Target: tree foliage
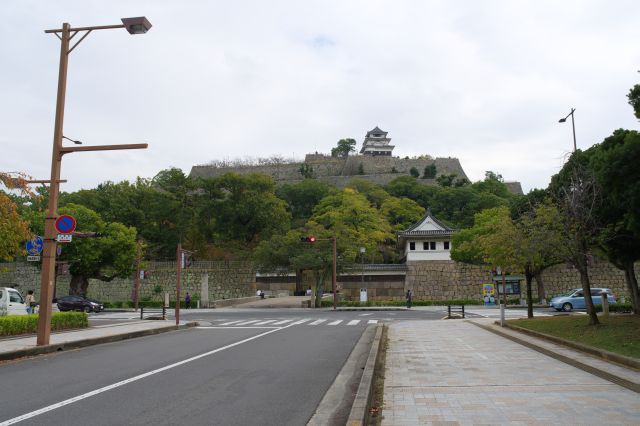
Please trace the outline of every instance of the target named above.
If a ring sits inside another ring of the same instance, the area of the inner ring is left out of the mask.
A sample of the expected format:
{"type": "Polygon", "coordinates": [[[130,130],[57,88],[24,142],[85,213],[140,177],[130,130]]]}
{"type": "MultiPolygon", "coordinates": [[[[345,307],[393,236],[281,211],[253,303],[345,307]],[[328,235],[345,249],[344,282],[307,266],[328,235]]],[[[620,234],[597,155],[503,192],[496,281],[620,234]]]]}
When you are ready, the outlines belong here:
{"type": "Polygon", "coordinates": [[[631,88],[627,96],[628,98],[628,102],[634,110],[634,116],[640,120],[640,84],[636,84],[633,88],[631,88]]]}
{"type": "Polygon", "coordinates": [[[18,213],[16,205],[4,192],[0,191],[0,260],[12,260],[16,254],[23,253],[25,250],[20,248],[24,246],[25,241],[29,239],[30,235],[28,223],[22,219],[18,213]]]}
{"type": "Polygon", "coordinates": [[[78,232],[96,232],[100,236],[95,238],[75,238],[63,247],[60,260],[69,263],[69,270],[71,275],[70,294],[86,295],[90,278],[108,282],[117,277],[126,278],[133,272],[133,266],[136,253],[136,229],[117,222],[105,222],[98,213],[83,206],[74,204],[68,204],[59,213],[72,215],[76,219],[78,232]]]}
{"type": "Polygon", "coordinates": [[[341,157],[346,158],[351,152],[355,152],[355,147],[357,143],[354,139],[350,138],[346,138],[344,139],[340,139],[337,143],[336,147],[332,148],[331,153],[332,157],[341,157]]]}

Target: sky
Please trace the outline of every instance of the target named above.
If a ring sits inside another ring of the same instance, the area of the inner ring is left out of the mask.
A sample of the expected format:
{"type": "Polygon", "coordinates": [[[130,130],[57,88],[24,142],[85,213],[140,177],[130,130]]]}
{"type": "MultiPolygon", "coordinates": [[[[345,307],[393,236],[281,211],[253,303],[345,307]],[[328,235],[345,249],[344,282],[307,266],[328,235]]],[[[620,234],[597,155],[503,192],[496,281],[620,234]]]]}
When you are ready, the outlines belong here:
{"type": "Polygon", "coordinates": [[[151,178],[164,168],[177,167],[188,173],[192,166],[215,161],[278,156],[302,160],[307,152],[329,152],[340,138],[355,138],[359,149],[367,131],[377,126],[388,132],[396,156],[457,157],[471,181],[482,180],[487,169],[501,174],[506,181],[521,181],[524,191],[546,187],[573,149],[572,123],[557,123],[575,107],[575,129],[578,148],[585,149],[600,142],[617,128],[638,129],[640,125],[625,97],[633,85],[640,83],[640,3],[636,0],[552,0],[334,1],[94,0],[3,0],[0,52],[0,171],[23,171],[37,179],[49,179],[60,51],[60,40],[43,30],[59,28],[67,21],[74,27],[119,24],[122,17],[146,16],[153,25],[148,34],[132,36],[122,29],[94,31],[70,54],[63,135],[89,145],[149,143],[149,149],[65,154],[62,164],[63,191],[93,188],[102,182],[151,178]]]}

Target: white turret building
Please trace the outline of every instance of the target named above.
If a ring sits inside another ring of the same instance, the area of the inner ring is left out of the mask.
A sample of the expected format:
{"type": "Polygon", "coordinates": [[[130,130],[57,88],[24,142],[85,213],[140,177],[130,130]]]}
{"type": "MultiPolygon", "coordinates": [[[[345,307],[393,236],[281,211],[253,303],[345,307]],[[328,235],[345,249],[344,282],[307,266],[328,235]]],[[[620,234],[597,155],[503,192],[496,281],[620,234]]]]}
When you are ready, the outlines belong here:
{"type": "Polygon", "coordinates": [[[382,130],[377,126],[372,130],[367,132],[360,153],[364,155],[375,156],[392,156],[392,153],[394,146],[389,144],[391,139],[387,137],[388,132],[382,130]]]}
{"type": "Polygon", "coordinates": [[[398,244],[399,248],[404,249],[404,257],[407,262],[415,261],[436,260],[451,260],[450,252],[451,248],[451,239],[455,230],[442,223],[432,215],[429,208],[421,219],[406,230],[397,233],[398,244]]]}

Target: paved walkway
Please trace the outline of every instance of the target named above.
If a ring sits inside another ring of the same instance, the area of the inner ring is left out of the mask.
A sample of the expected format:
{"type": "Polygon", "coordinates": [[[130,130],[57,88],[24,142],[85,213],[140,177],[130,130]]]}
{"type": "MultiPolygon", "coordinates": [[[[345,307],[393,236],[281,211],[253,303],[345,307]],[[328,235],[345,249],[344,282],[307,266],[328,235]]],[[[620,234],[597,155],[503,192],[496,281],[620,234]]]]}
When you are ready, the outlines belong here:
{"type": "MultiPolygon", "coordinates": [[[[448,321],[401,321],[389,325],[389,347],[386,358],[383,415],[382,425],[481,425],[545,425],[557,423],[588,425],[635,425],[640,424],[640,395],[629,390],[482,329],[468,321],[452,320],[448,321]]],[[[640,380],[640,373],[625,369],[629,380],[640,380]]],[[[490,319],[473,320],[489,324],[490,319]]]]}
{"type": "MultiPolygon", "coordinates": [[[[91,341],[97,340],[97,343],[119,337],[148,332],[151,333],[165,329],[169,329],[175,326],[175,320],[169,321],[157,320],[159,321],[139,321],[93,327],[81,330],[73,330],[62,332],[51,333],[49,346],[54,347],[77,344],[78,342],[91,341]]],[[[19,351],[27,351],[28,356],[30,351],[35,350],[37,347],[35,335],[24,337],[14,337],[2,338],[0,341],[0,360],[5,355],[19,351]]]]}

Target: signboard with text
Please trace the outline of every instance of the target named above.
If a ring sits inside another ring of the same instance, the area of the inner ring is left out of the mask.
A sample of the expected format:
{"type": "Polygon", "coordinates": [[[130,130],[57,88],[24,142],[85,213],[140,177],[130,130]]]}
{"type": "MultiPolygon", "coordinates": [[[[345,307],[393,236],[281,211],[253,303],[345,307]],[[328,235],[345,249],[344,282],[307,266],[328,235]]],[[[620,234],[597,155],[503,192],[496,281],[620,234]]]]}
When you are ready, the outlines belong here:
{"type": "Polygon", "coordinates": [[[482,293],[483,300],[485,305],[495,305],[495,286],[492,282],[487,284],[483,284],[482,293]]]}

